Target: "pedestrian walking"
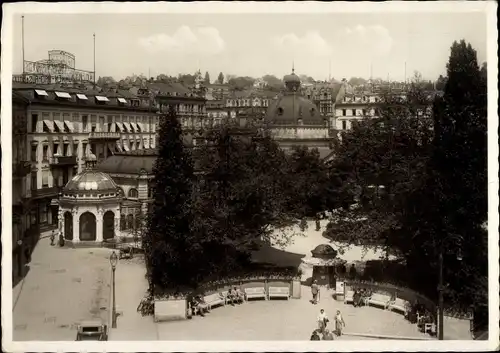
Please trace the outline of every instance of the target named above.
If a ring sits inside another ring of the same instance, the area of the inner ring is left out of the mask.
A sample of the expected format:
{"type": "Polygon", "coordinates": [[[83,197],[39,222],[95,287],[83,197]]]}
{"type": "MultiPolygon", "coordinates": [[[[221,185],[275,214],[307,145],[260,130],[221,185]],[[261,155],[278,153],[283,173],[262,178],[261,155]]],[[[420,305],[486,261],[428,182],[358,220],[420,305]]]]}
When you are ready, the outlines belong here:
{"type": "Polygon", "coordinates": [[[313,304],[317,304],[319,299],[319,287],[316,280],[314,280],[311,286],[312,300],[312,302],[313,304]]]}
{"type": "Polygon", "coordinates": [[[345,327],[345,322],[341,313],[338,309],[335,318],[335,331],[337,335],[337,336],[341,336],[343,327],[345,327]]]}
{"type": "Polygon", "coordinates": [[[323,333],[326,328],[329,321],[329,320],[324,310],[325,309],[321,309],[319,314],[317,318],[319,332],[323,333]]]}
{"type": "Polygon", "coordinates": [[[55,232],[53,229],[50,236],[50,245],[53,246],[54,246],[55,236],[55,232]]]}

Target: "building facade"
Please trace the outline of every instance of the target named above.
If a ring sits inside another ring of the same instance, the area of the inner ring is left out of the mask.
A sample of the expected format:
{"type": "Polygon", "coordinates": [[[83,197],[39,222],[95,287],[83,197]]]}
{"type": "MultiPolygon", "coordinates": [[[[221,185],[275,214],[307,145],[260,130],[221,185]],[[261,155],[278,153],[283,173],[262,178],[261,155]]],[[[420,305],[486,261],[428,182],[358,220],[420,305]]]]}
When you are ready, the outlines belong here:
{"type": "Polygon", "coordinates": [[[12,173],[12,237],[12,257],[13,261],[12,265],[13,284],[24,275],[24,267],[28,260],[30,252],[37,240],[38,230],[35,225],[32,225],[29,199],[26,186],[31,170],[26,144],[28,132],[27,127],[27,108],[29,101],[14,92],[12,102],[12,173]]]}
{"type": "Polygon", "coordinates": [[[266,113],[269,106],[278,96],[276,93],[267,91],[247,90],[245,91],[234,91],[225,101],[225,106],[228,112],[228,117],[234,118],[241,114],[251,115],[263,118],[266,113]]]}
{"type": "Polygon", "coordinates": [[[21,97],[27,102],[25,108],[27,137],[20,143],[26,147],[26,159],[32,164],[29,176],[21,181],[25,191],[25,198],[30,200],[31,207],[29,224],[38,227],[40,231],[57,228],[58,206],[57,200],[63,186],[84,169],[84,156],[92,151],[100,162],[116,152],[155,147],[155,136],[158,119],[156,111],[142,105],[138,98],[124,92],[111,91],[101,92],[66,86],[14,84],[14,94],[21,97]]]}

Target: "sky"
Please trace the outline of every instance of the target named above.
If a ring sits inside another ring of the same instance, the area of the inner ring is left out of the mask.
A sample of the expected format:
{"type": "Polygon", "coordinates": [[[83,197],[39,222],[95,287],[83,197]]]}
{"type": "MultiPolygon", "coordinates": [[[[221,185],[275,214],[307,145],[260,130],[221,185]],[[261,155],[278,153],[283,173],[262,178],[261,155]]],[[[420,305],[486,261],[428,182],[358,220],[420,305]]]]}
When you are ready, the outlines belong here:
{"type": "MultiPolygon", "coordinates": [[[[337,79],[356,77],[404,80],[406,62],[406,77],[412,77],[414,71],[419,71],[425,79],[435,79],[446,72],[446,66],[453,41],[464,39],[477,49],[479,63],[486,61],[487,37],[485,13],[360,13],[282,14],[278,13],[240,14],[65,14],[26,14],[24,23],[25,60],[35,61],[47,58],[49,50],[56,49],[67,51],[76,55],[76,68],[93,72],[93,32],[96,36],[96,76],[111,76],[118,79],[134,74],[157,76],[163,74],[176,76],[180,73],[193,73],[199,69],[204,73],[208,71],[212,80],[216,79],[219,73],[257,77],[270,74],[280,77],[291,72],[293,63],[297,74],[311,76],[318,80],[325,80],[330,76],[337,79]]],[[[22,71],[22,45],[21,16],[17,14],[14,18],[14,74],[22,71]]]]}

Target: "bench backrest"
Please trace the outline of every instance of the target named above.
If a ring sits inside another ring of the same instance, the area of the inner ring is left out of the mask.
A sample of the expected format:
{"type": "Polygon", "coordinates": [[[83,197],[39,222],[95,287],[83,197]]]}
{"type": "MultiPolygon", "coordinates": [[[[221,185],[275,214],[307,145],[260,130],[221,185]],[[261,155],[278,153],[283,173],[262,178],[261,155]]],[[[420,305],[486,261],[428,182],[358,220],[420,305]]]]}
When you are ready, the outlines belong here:
{"type": "Polygon", "coordinates": [[[204,297],[205,301],[210,302],[215,301],[221,299],[219,293],[215,293],[208,295],[204,297]]]}
{"type": "Polygon", "coordinates": [[[245,288],[245,292],[248,293],[265,293],[265,288],[263,287],[253,287],[251,288],[245,288]]]}
{"type": "Polygon", "coordinates": [[[289,288],[285,287],[270,287],[269,290],[270,293],[287,293],[289,292],[289,288]]]}
{"type": "Polygon", "coordinates": [[[390,300],[390,297],[391,296],[378,293],[373,293],[371,299],[382,302],[386,302],[390,300]]]}

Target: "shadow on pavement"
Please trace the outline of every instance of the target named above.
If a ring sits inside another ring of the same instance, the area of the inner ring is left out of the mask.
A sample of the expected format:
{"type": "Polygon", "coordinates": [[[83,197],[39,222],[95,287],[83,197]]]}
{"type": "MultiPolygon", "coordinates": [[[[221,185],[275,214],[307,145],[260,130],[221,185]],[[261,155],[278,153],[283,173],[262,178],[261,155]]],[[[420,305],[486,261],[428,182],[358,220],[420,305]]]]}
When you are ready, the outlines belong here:
{"type": "Polygon", "coordinates": [[[13,278],[13,282],[12,284],[13,288],[15,287],[26,277],[30,270],[30,266],[29,264],[25,264],[22,268],[22,270],[20,274],[15,278],[13,278]]]}
{"type": "Polygon", "coordinates": [[[294,267],[298,268],[302,262],[301,259],[305,256],[303,255],[289,252],[282,250],[277,249],[267,244],[262,244],[259,249],[252,253],[252,259],[254,262],[271,264],[282,267],[294,267]]]}

